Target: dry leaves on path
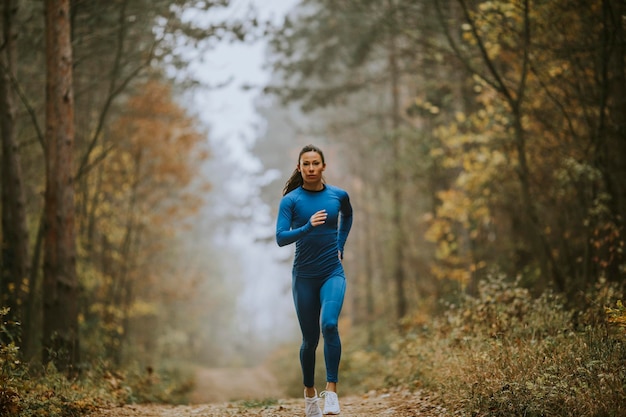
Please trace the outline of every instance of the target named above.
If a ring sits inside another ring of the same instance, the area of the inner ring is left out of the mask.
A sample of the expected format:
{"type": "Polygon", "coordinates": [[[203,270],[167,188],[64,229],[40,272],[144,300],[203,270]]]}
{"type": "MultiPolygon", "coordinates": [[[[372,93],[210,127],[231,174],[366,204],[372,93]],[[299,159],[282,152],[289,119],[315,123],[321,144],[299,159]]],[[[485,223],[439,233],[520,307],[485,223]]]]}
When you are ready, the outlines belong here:
{"type": "MultiPolygon", "coordinates": [[[[273,417],[304,416],[304,407],[303,400],[296,399],[274,401],[269,405],[261,405],[254,407],[255,401],[247,401],[213,404],[173,406],[159,405],[130,405],[105,409],[92,413],[87,417],[226,417],[230,416],[253,417],[273,417]]],[[[441,417],[454,415],[443,408],[436,405],[430,399],[419,392],[399,391],[384,393],[372,392],[363,396],[352,396],[339,399],[342,408],[341,417],[389,416],[402,417],[441,417]]]]}

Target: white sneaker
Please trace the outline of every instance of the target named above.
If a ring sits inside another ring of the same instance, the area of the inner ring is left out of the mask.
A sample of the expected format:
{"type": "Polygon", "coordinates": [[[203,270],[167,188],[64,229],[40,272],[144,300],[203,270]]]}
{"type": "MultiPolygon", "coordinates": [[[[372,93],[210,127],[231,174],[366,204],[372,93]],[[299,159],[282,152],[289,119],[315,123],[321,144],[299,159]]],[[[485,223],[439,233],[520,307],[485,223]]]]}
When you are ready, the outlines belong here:
{"type": "Polygon", "coordinates": [[[319,406],[319,399],[317,395],[317,391],[315,391],[315,397],[307,397],[305,391],[305,413],[306,417],[323,417],[322,412],[319,406]]]}
{"type": "Polygon", "coordinates": [[[336,393],[331,391],[324,391],[319,395],[325,397],[324,406],[324,410],[323,415],[336,415],[340,414],[340,408],[338,400],[338,397],[336,393]]]}

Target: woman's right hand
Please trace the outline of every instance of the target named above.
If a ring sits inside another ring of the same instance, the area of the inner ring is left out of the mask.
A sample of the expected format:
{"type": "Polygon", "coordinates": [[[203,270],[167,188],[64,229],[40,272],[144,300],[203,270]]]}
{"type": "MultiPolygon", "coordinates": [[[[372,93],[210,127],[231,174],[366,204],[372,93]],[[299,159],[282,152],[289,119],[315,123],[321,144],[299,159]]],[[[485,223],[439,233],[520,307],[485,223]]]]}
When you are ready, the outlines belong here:
{"type": "Polygon", "coordinates": [[[318,211],[312,215],[310,219],[310,223],[315,227],[324,224],[327,217],[327,214],[325,209],[321,209],[323,210],[318,211]]]}

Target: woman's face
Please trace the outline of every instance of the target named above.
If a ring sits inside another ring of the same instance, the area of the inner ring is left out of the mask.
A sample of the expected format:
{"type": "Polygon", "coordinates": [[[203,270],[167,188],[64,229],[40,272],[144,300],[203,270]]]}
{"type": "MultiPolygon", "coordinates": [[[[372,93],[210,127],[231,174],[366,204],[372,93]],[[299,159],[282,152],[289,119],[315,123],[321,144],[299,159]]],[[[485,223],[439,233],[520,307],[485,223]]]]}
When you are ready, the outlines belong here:
{"type": "Polygon", "coordinates": [[[322,174],[325,168],[325,165],[320,154],[314,151],[310,151],[302,154],[298,165],[298,169],[301,174],[305,184],[316,184],[322,182],[322,174]]]}

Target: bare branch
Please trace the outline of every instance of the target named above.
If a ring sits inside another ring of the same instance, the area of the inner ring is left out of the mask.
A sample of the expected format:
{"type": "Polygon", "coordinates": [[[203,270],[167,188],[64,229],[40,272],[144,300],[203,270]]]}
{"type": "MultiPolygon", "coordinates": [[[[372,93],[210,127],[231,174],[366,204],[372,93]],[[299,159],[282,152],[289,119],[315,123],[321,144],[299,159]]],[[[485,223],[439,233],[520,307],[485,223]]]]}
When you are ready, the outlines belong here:
{"type": "Polygon", "coordinates": [[[36,111],[30,103],[24,92],[21,87],[18,81],[10,71],[0,62],[0,69],[8,75],[9,79],[14,90],[19,97],[22,103],[29,114],[36,132],[37,138],[39,143],[44,151],[45,151],[44,133],[41,129],[37,119],[36,111]]]}

